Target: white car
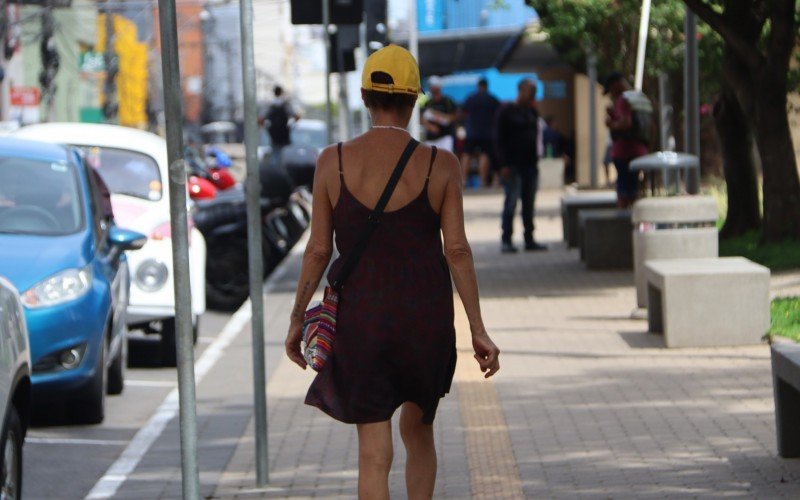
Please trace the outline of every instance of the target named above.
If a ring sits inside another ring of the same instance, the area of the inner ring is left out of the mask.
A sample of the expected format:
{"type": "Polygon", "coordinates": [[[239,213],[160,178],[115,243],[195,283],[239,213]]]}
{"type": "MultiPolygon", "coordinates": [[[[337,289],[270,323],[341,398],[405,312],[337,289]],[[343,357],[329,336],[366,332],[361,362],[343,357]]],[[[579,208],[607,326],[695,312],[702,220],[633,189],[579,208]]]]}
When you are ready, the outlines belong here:
{"type": "Polygon", "coordinates": [[[29,421],[31,390],[30,374],[31,366],[28,332],[26,326],[24,314],[18,293],[8,281],[0,276],[0,343],[3,347],[0,359],[0,413],[3,417],[2,432],[0,439],[0,494],[3,498],[21,498],[22,480],[22,449],[29,421]]]}
{"type": "MultiPolygon", "coordinates": [[[[127,253],[132,283],[127,311],[128,324],[131,329],[141,329],[148,333],[160,333],[162,361],[164,365],[174,365],[176,360],[175,339],[175,309],[168,181],[169,176],[166,141],[155,134],[131,128],[112,125],[80,123],[48,123],[23,127],[14,133],[15,136],[54,143],[78,146],[83,150],[88,164],[96,168],[110,190],[114,217],[120,225],[148,236],[148,241],[141,250],[127,253]]],[[[205,312],[205,284],[206,250],[204,237],[193,225],[190,217],[190,274],[193,320],[196,340],[199,316],[205,312]]]]}

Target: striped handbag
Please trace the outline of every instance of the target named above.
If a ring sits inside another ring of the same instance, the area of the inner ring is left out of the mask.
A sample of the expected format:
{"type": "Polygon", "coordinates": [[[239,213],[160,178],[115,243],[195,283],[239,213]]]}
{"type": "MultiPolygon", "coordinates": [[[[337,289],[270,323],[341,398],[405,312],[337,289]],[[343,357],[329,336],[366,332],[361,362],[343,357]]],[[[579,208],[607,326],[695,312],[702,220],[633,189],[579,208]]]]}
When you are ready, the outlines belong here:
{"type": "Polygon", "coordinates": [[[305,360],[312,369],[319,371],[323,368],[332,349],[336,331],[336,319],[339,294],[330,287],[325,287],[323,300],[310,308],[305,312],[302,335],[305,346],[303,353],[305,360]]]}
{"type": "MultiPolygon", "coordinates": [[[[395,188],[406,165],[419,142],[411,139],[398,162],[376,206],[370,215],[366,226],[360,238],[352,252],[344,263],[337,277],[331,286],[325,288],[322,302],[314,305],[305,311],[302,333],[302,340],[304,345],[303,354],[306,361],[310,367],[316,371],[321,371],[332,353],[336,332],[337,310],[343,283],[355,266],[363,253],[372,234],[377,227],[381,216],[395,188]]],[[[339,157],[341,160],[341,142],[338,146],[339,157]]]]}

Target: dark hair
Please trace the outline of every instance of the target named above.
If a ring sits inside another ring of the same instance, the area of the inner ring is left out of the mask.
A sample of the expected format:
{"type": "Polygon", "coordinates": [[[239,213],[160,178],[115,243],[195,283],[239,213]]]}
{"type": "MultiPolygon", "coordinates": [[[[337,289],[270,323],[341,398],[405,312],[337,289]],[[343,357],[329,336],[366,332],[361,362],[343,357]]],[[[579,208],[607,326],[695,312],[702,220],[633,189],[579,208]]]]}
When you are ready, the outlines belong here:
{"type": "Polygon", "coordinates": [[[414,106],[417,100],[417,96],[409,94],[399,93],[390,93],[371,90],[364,90],[364,102],[367,108],[374,109],[378,109],[388,111],[404,111],[414,106]]]}
{"type": "Polygon", "coordinates": [[[282,95],[283,91],[282,87],[278,85],[275,85],[273,91],[276,97],[278,97],[282,95]]]}
{"type": "Polygon", "coordinates": [[[487,87],[488,89],[488,82],[486,78],[480,78],[477,83],[478,86],[487,87]]]}
{"type": "Polygon", "coordinates": [[[531,85],[534,89],[536,88],[535,84],[530,78],[524,77],[519,81],[517,86],[518,90],[520,90],[526,85],[531,85]]]}

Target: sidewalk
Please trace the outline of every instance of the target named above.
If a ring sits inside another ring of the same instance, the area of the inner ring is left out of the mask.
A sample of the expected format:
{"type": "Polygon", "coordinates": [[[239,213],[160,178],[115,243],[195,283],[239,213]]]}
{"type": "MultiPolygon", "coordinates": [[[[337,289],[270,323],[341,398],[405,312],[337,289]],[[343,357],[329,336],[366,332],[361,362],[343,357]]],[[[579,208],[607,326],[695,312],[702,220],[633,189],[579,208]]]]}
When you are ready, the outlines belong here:
{"type": "MultiPolygon", "coordinates": [[[[579,261],[576,250],[567,250],[560,240],[559,193],[544,192],[537,202],[537,238],[551,246],[548,252],[500,255],[498,230],[501,198],[498,193],[470,195],[465,201],[468,235],[474,251],[486,326],[501,350],[502,369],[492,381],[484,381],[471,355],[464,313],[457,314],[460,357],[452,392],[442,402],[435,424],[439,464],[436,498],[610,498],[721,497],[800,498],[800,460],[783,460],[776,455],[771,376],[768,346],[665,350],[661,337],[647,333],[646,321],[628,319],[635,303],[632,272],[588,272],[579,261]]],[[[218,484],[212,498],[355,498],[357,473],[357,446],[354,426],[340,424],[301,402],[313,375],[272,354],[273,371],[268,387],[269,421],[270,487],[255,489],[253,422],[248,425],[223,473],[210,479],[218,484]]],[[[300,262],[296,259],[267,296],[268,349],[281,350],[300,262]]],[[[389,481],[393,497],[404,498],[403,448],[395,431],[396,458],[389,481]]],[[[773,294],[800,294],[800,273],[785,273],[773,279],[773,294]]]]}

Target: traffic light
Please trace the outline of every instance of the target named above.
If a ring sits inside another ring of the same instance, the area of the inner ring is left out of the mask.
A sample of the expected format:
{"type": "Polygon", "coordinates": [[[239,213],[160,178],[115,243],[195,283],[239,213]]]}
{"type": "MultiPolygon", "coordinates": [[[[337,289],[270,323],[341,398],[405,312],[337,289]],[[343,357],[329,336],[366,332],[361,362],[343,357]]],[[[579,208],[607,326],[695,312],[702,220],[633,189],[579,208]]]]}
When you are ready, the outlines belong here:
{"type": "Polygon", "coordinates": [[[355,60],[354,51],[359,45],[358,25],[338,25],[335,33],[330,35],[331,50],[329,54],[330,62],[330,69],[331,73],[355,71],[356,67],[355,60]]]}
{"type": "Polygon", "coordinates": [[[387,44],[387,0],[364,0],[366,31],[366,38],[368,54],[380,49],[387,44]]]}
{"type": "MultiPolygon", "coordinates": [[[[363,12],[363,0],[329,0],[330,23],[339,25],[344,24],[358,24],[362,22],[363,12]]],[[[322,0],[291,0],[291,23],[296,25],[309,24],[322,24],[322,0]]]]}

